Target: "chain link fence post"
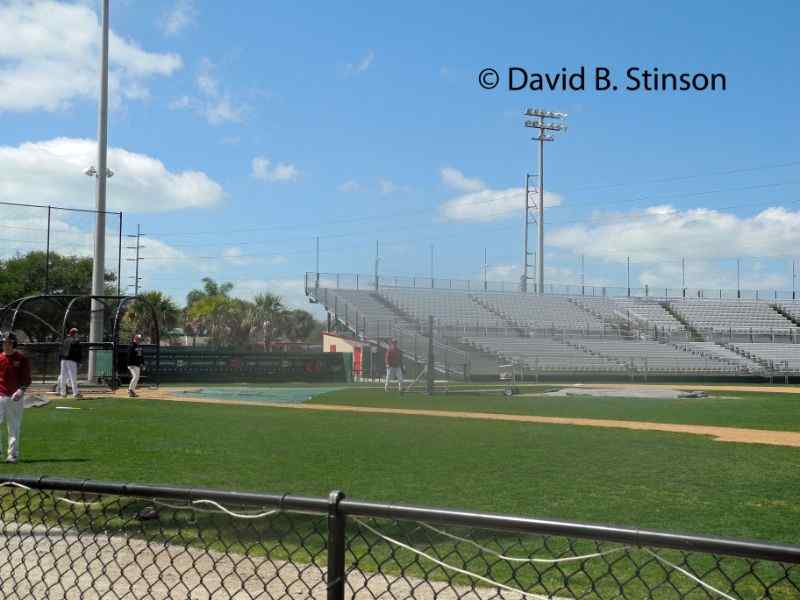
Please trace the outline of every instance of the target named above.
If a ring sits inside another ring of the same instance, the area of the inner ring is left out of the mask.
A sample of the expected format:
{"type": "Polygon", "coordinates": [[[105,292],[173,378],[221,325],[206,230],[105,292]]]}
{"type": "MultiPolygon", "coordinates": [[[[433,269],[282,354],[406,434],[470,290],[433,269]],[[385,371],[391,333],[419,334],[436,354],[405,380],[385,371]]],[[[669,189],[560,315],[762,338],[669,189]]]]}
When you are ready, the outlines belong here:
{"type": "Polygon", "coordinates": [[[327,600],[344,600],[345,578],[345,545],[346,517],[339,511],[339,502],[346,496],[343,492],[336,490],[329,493],[328,514],[327,566],[327,600]]]}

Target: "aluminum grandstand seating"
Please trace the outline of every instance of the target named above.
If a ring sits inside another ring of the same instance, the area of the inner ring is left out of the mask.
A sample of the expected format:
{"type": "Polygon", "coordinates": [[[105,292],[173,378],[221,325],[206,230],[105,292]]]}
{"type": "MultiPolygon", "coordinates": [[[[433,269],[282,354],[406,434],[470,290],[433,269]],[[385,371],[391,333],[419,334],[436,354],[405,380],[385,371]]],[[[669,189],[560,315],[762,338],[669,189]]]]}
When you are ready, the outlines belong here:
{"type": "Polygon", "coordinates": [[[768,332],[772,330],[786,331],[798,331],[798,327],[771,307],[768,302],[753,300],[693,300],[671,300],[669,304],[672,308],[694,327],[699,330],[716,330],[723,331],[727,330],[742,331],[768,332]]]}
{"type": "Polygon", "coordinates": [[[417,320],[421,323],[426,322],[429,315],[439,322],[457,324],[496,324],[505,325],[504,320],[498,315],[492,312],[474,300],[471,295],[460,291],[407,289],[397,288],[383,288],[378,293],[387,301],[404,313],[417,320]]]}
{"type": "Polygon", "coordinates": [[[407,320],[400,314],[393,311],[377,298],[370,291],[362,290],[351,290],[322,288],[319,293],[319,300],[324,303],[329,311],[336,314],[338,318],[352,326],[369,337],[388,337],[396,327],[412,330],[417,328],[417,324],[407,320]]]}
{"type": "Polygon", "coordinates": [[[484,303],[508,319],[519,325],[548,328],[571,329],[581,330],[589,328],[594,329],[602,329],[604,324],[601,319],[583,309],[565,296],[537,296],[529,294],[515,293],[480,293],[475,295],[477,300],[484,303]]]}
{"type": "Polygon", "coordinates": [[[794,320],[800,322],[800,300],[783,300],[774,302],[774,303],[794,320]]]}
{"type": "Polygon", "coordinates": [[[624,297],[622,298],[615,298],[614,302],[619,306],[622,313],[626,315],[630,314],[634,318],[644,321],[649,325],[670,330],[685,330],[685,326],[663,307],[660,302],[654,299],[631,297],[624,297]]]}
{"type": "Polygon", "coordinates": [[[652,373],[674,373],[697,374],[715,373],[720,374],[733,374],[738,370],[737,366],[721,359],[710,355],[693,354],[683,350],[674,345],[650,340],[614,338],[599,339],[595,338],[575,340],[581,346],[602,356],[611,357],[631,363],[635,369],[652,373]]]}
{"type": "Polygon", "coordinates": [[[436,318],[436,359],[451,365],[472,365],[474,374],[489,376],[496,372],[496,361],[517,360],[542,373],[644,373],[662,374],[691,375],[749,375],[768,376],[774,373],[800,374],[800,343],[773,343],[787,341],[800,342],[800,327],[777,310],[800,320],[800,301],[688,299],[657,300],[652,298],[588,296],[541,296],[511,292],[383,287],[379,290],[319,288],[308,292],[358,335],[369,338],[401,336],[401,349],[424,362],[428,342],[424,335],[428,314],[436,318]],[[662,306],[664,302],[706,340],[689,342],[686,337],[698,338],[662,306]]]}
{"type": "Polygon", "coordinates": [[[495,354],[502,358],[524,363],[529,369],[550,372],[577,373],[584,372],[607,373],[624,373],[628,367],[613,359],[591,354],[564,342],[544,337],[521,337],[513,338],[489,336],[485,337],[463,337],[464,342],[486,352],[495,354]]]}
{"type": "Polygon", "coordinates": [[[763,372],[763,365],[744,356],[730,349],[713,342],[680,342],[674,344],[676,347],[681,348],[688,352],[706,355],[713,357],[738,367],[743,372],[747,372],[757,374],[763,372]]]}
{"type": "Polygon", "coordinates": [[[731,345],[733,348],[737,349],[747,357],[764,365],[775,371],[800,372],[800,344],[746,343],[736,343],[731,345]]]}

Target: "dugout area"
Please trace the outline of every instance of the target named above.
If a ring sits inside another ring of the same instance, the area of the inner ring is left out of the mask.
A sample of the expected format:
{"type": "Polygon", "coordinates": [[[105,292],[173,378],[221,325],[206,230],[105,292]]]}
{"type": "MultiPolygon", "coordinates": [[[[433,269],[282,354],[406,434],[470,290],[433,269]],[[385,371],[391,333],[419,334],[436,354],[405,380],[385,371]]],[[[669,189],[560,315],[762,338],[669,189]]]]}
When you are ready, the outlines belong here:
{"type": "Polygon", "coordinates": [[[127,356],[128,342],[135,333],[141,333],[146,341],[142,344],[148,367],[143,378],[144,385],[158,385],[160,369],[160,329],[157,312],[148,301],[139,296],[44,295],[22,297],[0,308],[0,331],[13,332],[17,335],[20,347],[31,360],[34,383],[53,383],[58,379],[60,368],[59,354],[61,345],[69,330],[74,327],[78,329],[78,338],[81,342],[83,359],[78,372],[81,379],[86,380],[91,353],[95,362],[95,373],[100,383],[113,390],[117,388],[127,376],[127,356]],[[103,333],[101,342],[88,343],[93,300],[102,316],[103,333]]]}

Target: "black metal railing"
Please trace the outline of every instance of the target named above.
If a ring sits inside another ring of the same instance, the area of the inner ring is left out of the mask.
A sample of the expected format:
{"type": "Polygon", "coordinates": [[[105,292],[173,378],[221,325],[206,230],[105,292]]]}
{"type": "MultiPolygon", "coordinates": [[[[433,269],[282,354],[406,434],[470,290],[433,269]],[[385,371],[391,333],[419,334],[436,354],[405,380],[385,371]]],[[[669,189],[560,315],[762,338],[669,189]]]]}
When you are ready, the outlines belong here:
{"type": "Polygon", "coordinates": [[[336,491],[323,498],[29,477],[1,478],[2,524],[0,531],[0,594],[5,598],[310,598],[337,600],[348,598],[472,598],[711,599],[795,599],[800,597],[800,547],[479,513],[353,501],[336,491]]]}

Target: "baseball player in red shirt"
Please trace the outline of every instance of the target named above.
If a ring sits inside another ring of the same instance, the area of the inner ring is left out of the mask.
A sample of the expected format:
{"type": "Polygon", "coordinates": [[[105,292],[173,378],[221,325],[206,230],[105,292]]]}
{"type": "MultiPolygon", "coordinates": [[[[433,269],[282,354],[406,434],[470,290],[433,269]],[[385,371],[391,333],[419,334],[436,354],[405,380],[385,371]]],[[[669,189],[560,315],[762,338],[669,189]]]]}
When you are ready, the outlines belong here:
{"type": "Polygon", "coordinates": [[[402,393],[403,389],[402,355],[397,345],[397,340],[393,338],[389,340],[388,348],[385,354],[386,375],[385,386],[385,391],[389,391],[389,382],[394,379],[397,380],[398,387],[398,391],[402,393]]]}
{"type": "Polygon", "coordinates": [[[17,350],[17,336],[10,332],[0,336],[2,340],[2,353],[0,353],[0,422],[6,421],[8,436],[8,450],[6,462],[11,463],[16,463],[18,459],[18,447],[24,403],[24,396],[26,389],[31,383],[31,371],[29,359],[17,350]]]}

